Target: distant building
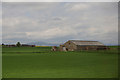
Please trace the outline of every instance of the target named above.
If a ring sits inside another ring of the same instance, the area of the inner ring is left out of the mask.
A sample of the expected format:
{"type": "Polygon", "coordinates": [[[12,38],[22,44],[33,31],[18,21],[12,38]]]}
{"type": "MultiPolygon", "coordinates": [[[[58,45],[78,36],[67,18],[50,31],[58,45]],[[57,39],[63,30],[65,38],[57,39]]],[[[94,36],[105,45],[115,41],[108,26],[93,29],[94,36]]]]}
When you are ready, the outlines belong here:
{"type": "MultiPolygon", "coordinates": [[[[35,47],[35,45],[31,45],[25,44],[21,44],[21,47],[35,47]]],[[[18,47],[14,44],[10,44],[12,45],[1,45],[4,47],[18,47]]]]}
{"type": "Polygon", "coordinates": [[[35,45],[33,45],[23,44],[20,46],[25,47],[35,47],[35,45]]]}
{"type": "Polygon", "coordinates": [[[16,45],[12,44],[10,45],[3,45],[3,47],[16,47],[16,45]]]}
{"type": "Polygon", "coordinates": [[[74,51],[87,50],[104,50],[108,49],[108,47],[101,43],[97,41],[89,41],[75,40],[70,40],[68,41],[62,45],[61,44],[59,48],[61,52],[62,51],[74,51]]]}

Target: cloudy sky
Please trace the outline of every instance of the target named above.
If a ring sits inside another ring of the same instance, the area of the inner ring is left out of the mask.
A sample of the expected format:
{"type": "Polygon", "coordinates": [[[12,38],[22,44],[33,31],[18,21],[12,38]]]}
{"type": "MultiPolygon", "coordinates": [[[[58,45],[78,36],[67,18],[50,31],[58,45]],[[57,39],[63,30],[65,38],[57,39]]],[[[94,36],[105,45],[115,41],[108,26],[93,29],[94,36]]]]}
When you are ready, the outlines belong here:
{"type": "Polygon", "coordinates": [[[42,41],[46,42],[55,43],[61,43],[71,39],[78,40],[96,40],[101,42],[105,44],[117,44],[118,42],[118,3],[116,2],[3,2],[2,5],[3,16],[2,21],[3,28],[2,31],[2,42],[5,43],[15,43],[19,41],[23,43],[36,42],[42,41]]]}

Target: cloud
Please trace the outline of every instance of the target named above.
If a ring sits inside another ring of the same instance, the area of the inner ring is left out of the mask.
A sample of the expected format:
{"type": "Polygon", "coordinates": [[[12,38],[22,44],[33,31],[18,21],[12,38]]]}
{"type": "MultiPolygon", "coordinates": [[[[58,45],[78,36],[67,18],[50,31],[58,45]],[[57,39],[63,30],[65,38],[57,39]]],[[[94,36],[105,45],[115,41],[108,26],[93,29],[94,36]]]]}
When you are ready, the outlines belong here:
{"type": "Polygon", "coordinates": [[[118,13],[117,11],[118,7],[117,3],[4,3],[3,6],[3,13],[4,11],[3,18],[3,42],[9,43],[14,42],[14,43],[19,40],[27,43],[29,40],[29,42],[38,41],[45,41],[61,42],[66,41],[69,39],[96,40],[101,41],[106,44],[117,44],[118,40],[117,33],[118,35],[118,13]]]}
{"type": "Polygon", "coordinates": [[[53,17],[53,20],[58,21],[64,20],[63,19],[59,17],[55,17],[54,19],[53,17]]]}
{"type": "Polygon", "coordinates": [[[2,43],[2,3],[0,3],[0,43],[2,43]]]}
{"type": "Polygon", "coordinates": [[[89,4],[84,3],[80,4],[82,3],[72,3],[74,4],[69,3],[65,5],[67,6],[66,7],[70,8],[67,10],[74,11],[78,11],[88,9],[92,6],[87,5],[89,4]]]}
{"type": "Polygon", "coordinates": [[[74,30],[69,28],[65,28],[55,27],[55,28],[44,30],[46,31],[36,32],[26,32],[29,37],[33,37],[32,36],[37,39],[41,38],[44,39],[50,39],[56,37],[60,37],[70,35],[76,35],[76,31],[74,31],[74,30]]]}
{"type": "Polygon", "coordinates": [[[98,1],[94,0],[1,0],[4,2],[118,2],[120,0],[96,0],[98,1]]]}

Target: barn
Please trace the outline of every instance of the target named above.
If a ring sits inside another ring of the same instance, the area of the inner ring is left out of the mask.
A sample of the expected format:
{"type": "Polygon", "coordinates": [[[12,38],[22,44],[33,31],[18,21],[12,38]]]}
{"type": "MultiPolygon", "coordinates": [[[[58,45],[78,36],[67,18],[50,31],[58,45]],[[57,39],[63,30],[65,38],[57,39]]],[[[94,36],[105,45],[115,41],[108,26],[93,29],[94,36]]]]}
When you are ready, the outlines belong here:
{"type": "Polygon", "coordinates": [[[75,51],[88,50],[104,50],[108,49],[107,46],[106,46],[103,44],[97,41],[90,41],[76,40],[70,40],[66,42],[62,45],[61,44],[59,48],[61,52],[62,51],[75,51]]]}

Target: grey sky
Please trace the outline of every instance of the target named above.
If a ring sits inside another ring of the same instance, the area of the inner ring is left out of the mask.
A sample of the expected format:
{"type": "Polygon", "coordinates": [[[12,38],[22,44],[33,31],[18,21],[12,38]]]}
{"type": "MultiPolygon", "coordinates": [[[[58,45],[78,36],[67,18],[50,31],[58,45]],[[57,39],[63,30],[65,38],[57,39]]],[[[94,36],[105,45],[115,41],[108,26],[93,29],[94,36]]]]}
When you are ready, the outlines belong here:
{"type": "Polygon", "coordinates": [[[43,41],[53,43],[59,43],[64,42],[71,39],[88,40],[97,40],[103,43],[108,44],[117,44],[118,42],[118,3],[116,2],[70,2],[30,2],[32,3],[26,2],[18,2],[20,3],[15,2],[7,3],[8,2],[3,2],[3,7],[2,5],[3,11],[3,31],[3,43],[15,43],[18,41],[23,42],[21,43],[26,43],[38,41],[43,41]]]}
{"type": "Polygon", "coordinates": [[[119,2],[119,0],[2,0],[0,1],[7,2],[119,2]]]}

